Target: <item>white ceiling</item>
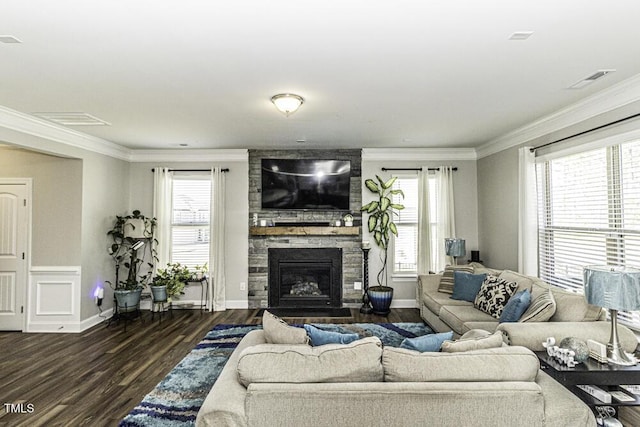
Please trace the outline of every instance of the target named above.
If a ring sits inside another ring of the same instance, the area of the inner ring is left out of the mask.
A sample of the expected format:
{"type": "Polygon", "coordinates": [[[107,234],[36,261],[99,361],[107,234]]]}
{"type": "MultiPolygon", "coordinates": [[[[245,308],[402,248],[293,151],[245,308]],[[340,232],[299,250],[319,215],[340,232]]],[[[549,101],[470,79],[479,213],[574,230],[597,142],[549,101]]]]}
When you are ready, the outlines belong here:
{"type": "Polygon", "coordinates": [[[134,149],[187,147],[192,148],[302,148],[299,139],[306,139],[305,148],[393,147],[475,147],[640,73],[640,0],[588,2],[581,0],[430,0],[426,1],[334,0],[2,0],[0,7],[0,35],[14,35],[22,44],[0,44],[0,105],[28,114],[39,112],[84,112],[109,122],[110,126],[80,126],[73,129],[134,149]],[[287,119],[269,101],[271,95],[290,91],[307,99],[299,111],[287,119]],[[599,69],[618,70],[582,89],[566,88],[599,69]],[[508,40],[517,31],[534,31],[527,41],[508,40]]]}

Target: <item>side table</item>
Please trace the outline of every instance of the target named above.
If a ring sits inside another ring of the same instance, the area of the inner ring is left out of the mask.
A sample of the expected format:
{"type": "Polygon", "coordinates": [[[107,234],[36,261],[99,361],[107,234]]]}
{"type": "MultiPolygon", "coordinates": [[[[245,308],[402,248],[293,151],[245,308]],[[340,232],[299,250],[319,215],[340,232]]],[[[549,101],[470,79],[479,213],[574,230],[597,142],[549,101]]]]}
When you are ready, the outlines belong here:
{"type": "Polygon", "coordinates": [[[571,391],[590,407],[597,416],[605,417],[609,416],[618,417],[618,409],[622,406],[640,406],[639,396],[630,393],[621,389],[618,385],[625,384],[640,384],[640,365],[630,366],[624,366],[612,364],[600,363],[591,358],[570,368],[560,363],[544,352],[535,352],[540,362],[542,370],[571,391]],[[604,403],[576,386],[578,385],[594,385],[606,391],[622,390],[631,397],[635,397],[635,401],[619,402],[613,397],[611,403],[604,403]]]}

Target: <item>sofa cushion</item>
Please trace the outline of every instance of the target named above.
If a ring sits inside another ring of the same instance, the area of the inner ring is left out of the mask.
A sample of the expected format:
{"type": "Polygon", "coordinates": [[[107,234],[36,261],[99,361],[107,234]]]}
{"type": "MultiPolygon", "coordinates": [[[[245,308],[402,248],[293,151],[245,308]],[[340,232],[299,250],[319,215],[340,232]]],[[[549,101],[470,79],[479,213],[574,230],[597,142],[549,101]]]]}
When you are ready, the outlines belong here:
{"type": "Polygon", "coordinates": [[[437,291],[433,291],[429,293],[423,293],[423,303],[429,310],[437,315],[440,313],[442,306],[448,306],[452,305],[459,306],[471,306],[474,304],[471,302],[451,299],[451,294],[444,293],[437,291]]]}
{"type": "Polygon", "coordinates": [[[453,341],[447,341],[442,344],[441,350],[444,352],[452,353],[500,347],[503,345],[503,335],[501,331],[499,331],[487,336],[483,336],[479,335],[474,337],[469,337],[470,334],[463,335],[460,339],[453,341]],[[466,335],[466,338],[462,338],[466,335]]]}
{"type": "Polygon", "coordinates": [[[504,308],[499,320],[500,323],[507,322],[517,322],[528,308],[531,303],[531,295],[529,289],[525,289],[518,292],[510,298],[504,308]]]}
{"type": "Polygon", "coordinates": [[[527,289],[531,292],[534,281],[534,278],[509,270],[503,270],[498,276],[499,278],[509,282],[514,282],[518,284],[517,292],[527,289]]]}
{"type": "Polygon", "coordinates": [[[506,281],[495,276],[489,275],[483,283],[479,292],[474,301],[474,307],[488,314],[497,319],[499,319],[503,309],[509,299],[515,292],[517,288],[517,283],[506,281]]]}
{"type": "Polygon", "coordinates": [[[446,266],[443,273],[438,287],[438,291],[445,293],[452,294],[454,285],[454,271],[460,271],[469,273],[473,273],[473,267],[466,265],[462,265],[458,266],[446,266]]]}
{"type": "Polygon", "coordinates": [[[503,347],[456,353],[428,352],[422,353],[410,350],[386,346],[383,351],[382,362],[386,382],[469,382],[535,381],[539,367],[539,362],[534,353],[523,347],[503,347]]]}
{"type": "Polygon", "coordinates": [[[406,338],[401,342],[400,347],[401,348],[423,352],[427,351],[434,352],[440,351],[441,346],[444,341],[453,339],[453,331],[448,332],[425,335],[413,338],[406,338]]]}
{"type": "Polygon", "coordinates": [[[240,355],[237,368],[239,380],[245,387],[252,383],[313,383],[336,382],[375,382],[383,380],[383,372],[381,363],[382,351],[382,343],[378,337],[367,337],[348,344],[329,344],[317,347],[313,347],[306,345],[287,345],[265,344],[253,346],[245,349],[240,355]]]}
{"type": "Polygon", "coordinates": [[[443,306],[440,311],[440,319],[448,325],[456,334],[461,335],[469,330],[465,325],[468,322],[491,322],[497,325],[498,323],[497,319],[475,308],[471,305],[461,306],[453,305],[451,306],[443,306]]]}
{"type": "Polygon", "coordinates": [[[544,322],[550,319],[556,311],[556,304],[551,290],[541,294],[531,302],[530,306],[520,318],[519,322],[544,322]]]}
{"type": "Polygon", "coordinates": [[[265,310],[263,314],[262,323],[266,342],[276,344],[309,344],[309,338],[306,331],[302,328],[289,326],[285,321],[265,310]]]}
{"type": "Polygon", "coordinates": [[[565,291],[552,285],[551,289],[556,305],[556,309],[550,320],[560,322],[591,321],[595,321],[603,319],[601,315],[604,310],[600,307],[588,303],[583,295],[565,291]]]}
{"type": "Polygon", "coordinates": [[[460,271],[454,271],[454,283],[453,292],[450,299],[472,302],[474,301],[487,275],[485,274],[472,274],[460,271]]]}
{"type": "Polygon", "coordinates": [[[501,270],[499,270],[487,267],[480,263],[476,262],[471,262],[467,265],[473,267],[473,274],[484,274],[498,276],[501,272],[501,270]]]}

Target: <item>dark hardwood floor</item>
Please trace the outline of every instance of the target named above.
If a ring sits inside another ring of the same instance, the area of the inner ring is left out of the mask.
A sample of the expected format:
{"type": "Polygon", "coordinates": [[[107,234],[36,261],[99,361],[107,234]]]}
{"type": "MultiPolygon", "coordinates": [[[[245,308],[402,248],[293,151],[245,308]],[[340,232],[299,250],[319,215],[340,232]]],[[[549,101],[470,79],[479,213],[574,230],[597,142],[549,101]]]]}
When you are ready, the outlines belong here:
{"type": "MultiPolygon", "coordinates": [[[[160,324],[157,319],[152,323],[150,312],[143,312],[142,320],[136,319],[124,332],[123,324],[106,327],[104,323],[79,334],[46,334],[0,333],[0,406],[0,426],[115,426],[202,339],[208,330],[218,324],[259,324],[262,320],[253,316],[258,310],[232,310],[214,313],[203,313],[198,310],[173,310],[173,318],[165,315],[160,324]],[[9,411],[6,404],[12,404],[13,411],[9,411]]],[[[386,317],[371,315],[361,315],[357,309],[352,309],[352,318],[284,318],[290,323],[422,322],[417,309],[395,309],[386,317]]]]}

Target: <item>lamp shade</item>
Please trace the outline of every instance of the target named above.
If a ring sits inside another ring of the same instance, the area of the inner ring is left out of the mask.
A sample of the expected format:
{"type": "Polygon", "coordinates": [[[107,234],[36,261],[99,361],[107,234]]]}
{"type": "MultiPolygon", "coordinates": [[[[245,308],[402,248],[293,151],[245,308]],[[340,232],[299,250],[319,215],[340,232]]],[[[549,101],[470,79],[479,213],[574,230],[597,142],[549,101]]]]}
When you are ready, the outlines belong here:
{"type": "Polygon", "coordinates": [[[595,305],[609,309],[627,311],[636,310],[640,310],[640,269],[628,267],[604,266],[588,266],[584,268],[584,285],[585,297],[589,303],[595,305]]]}
{"type": "Polygon", "coordinates": [[[465,241],[464,239],[456,238],[445,238],[445,250],[447,255],[455,257],[461,257],[466,254],[465,241]]]}

